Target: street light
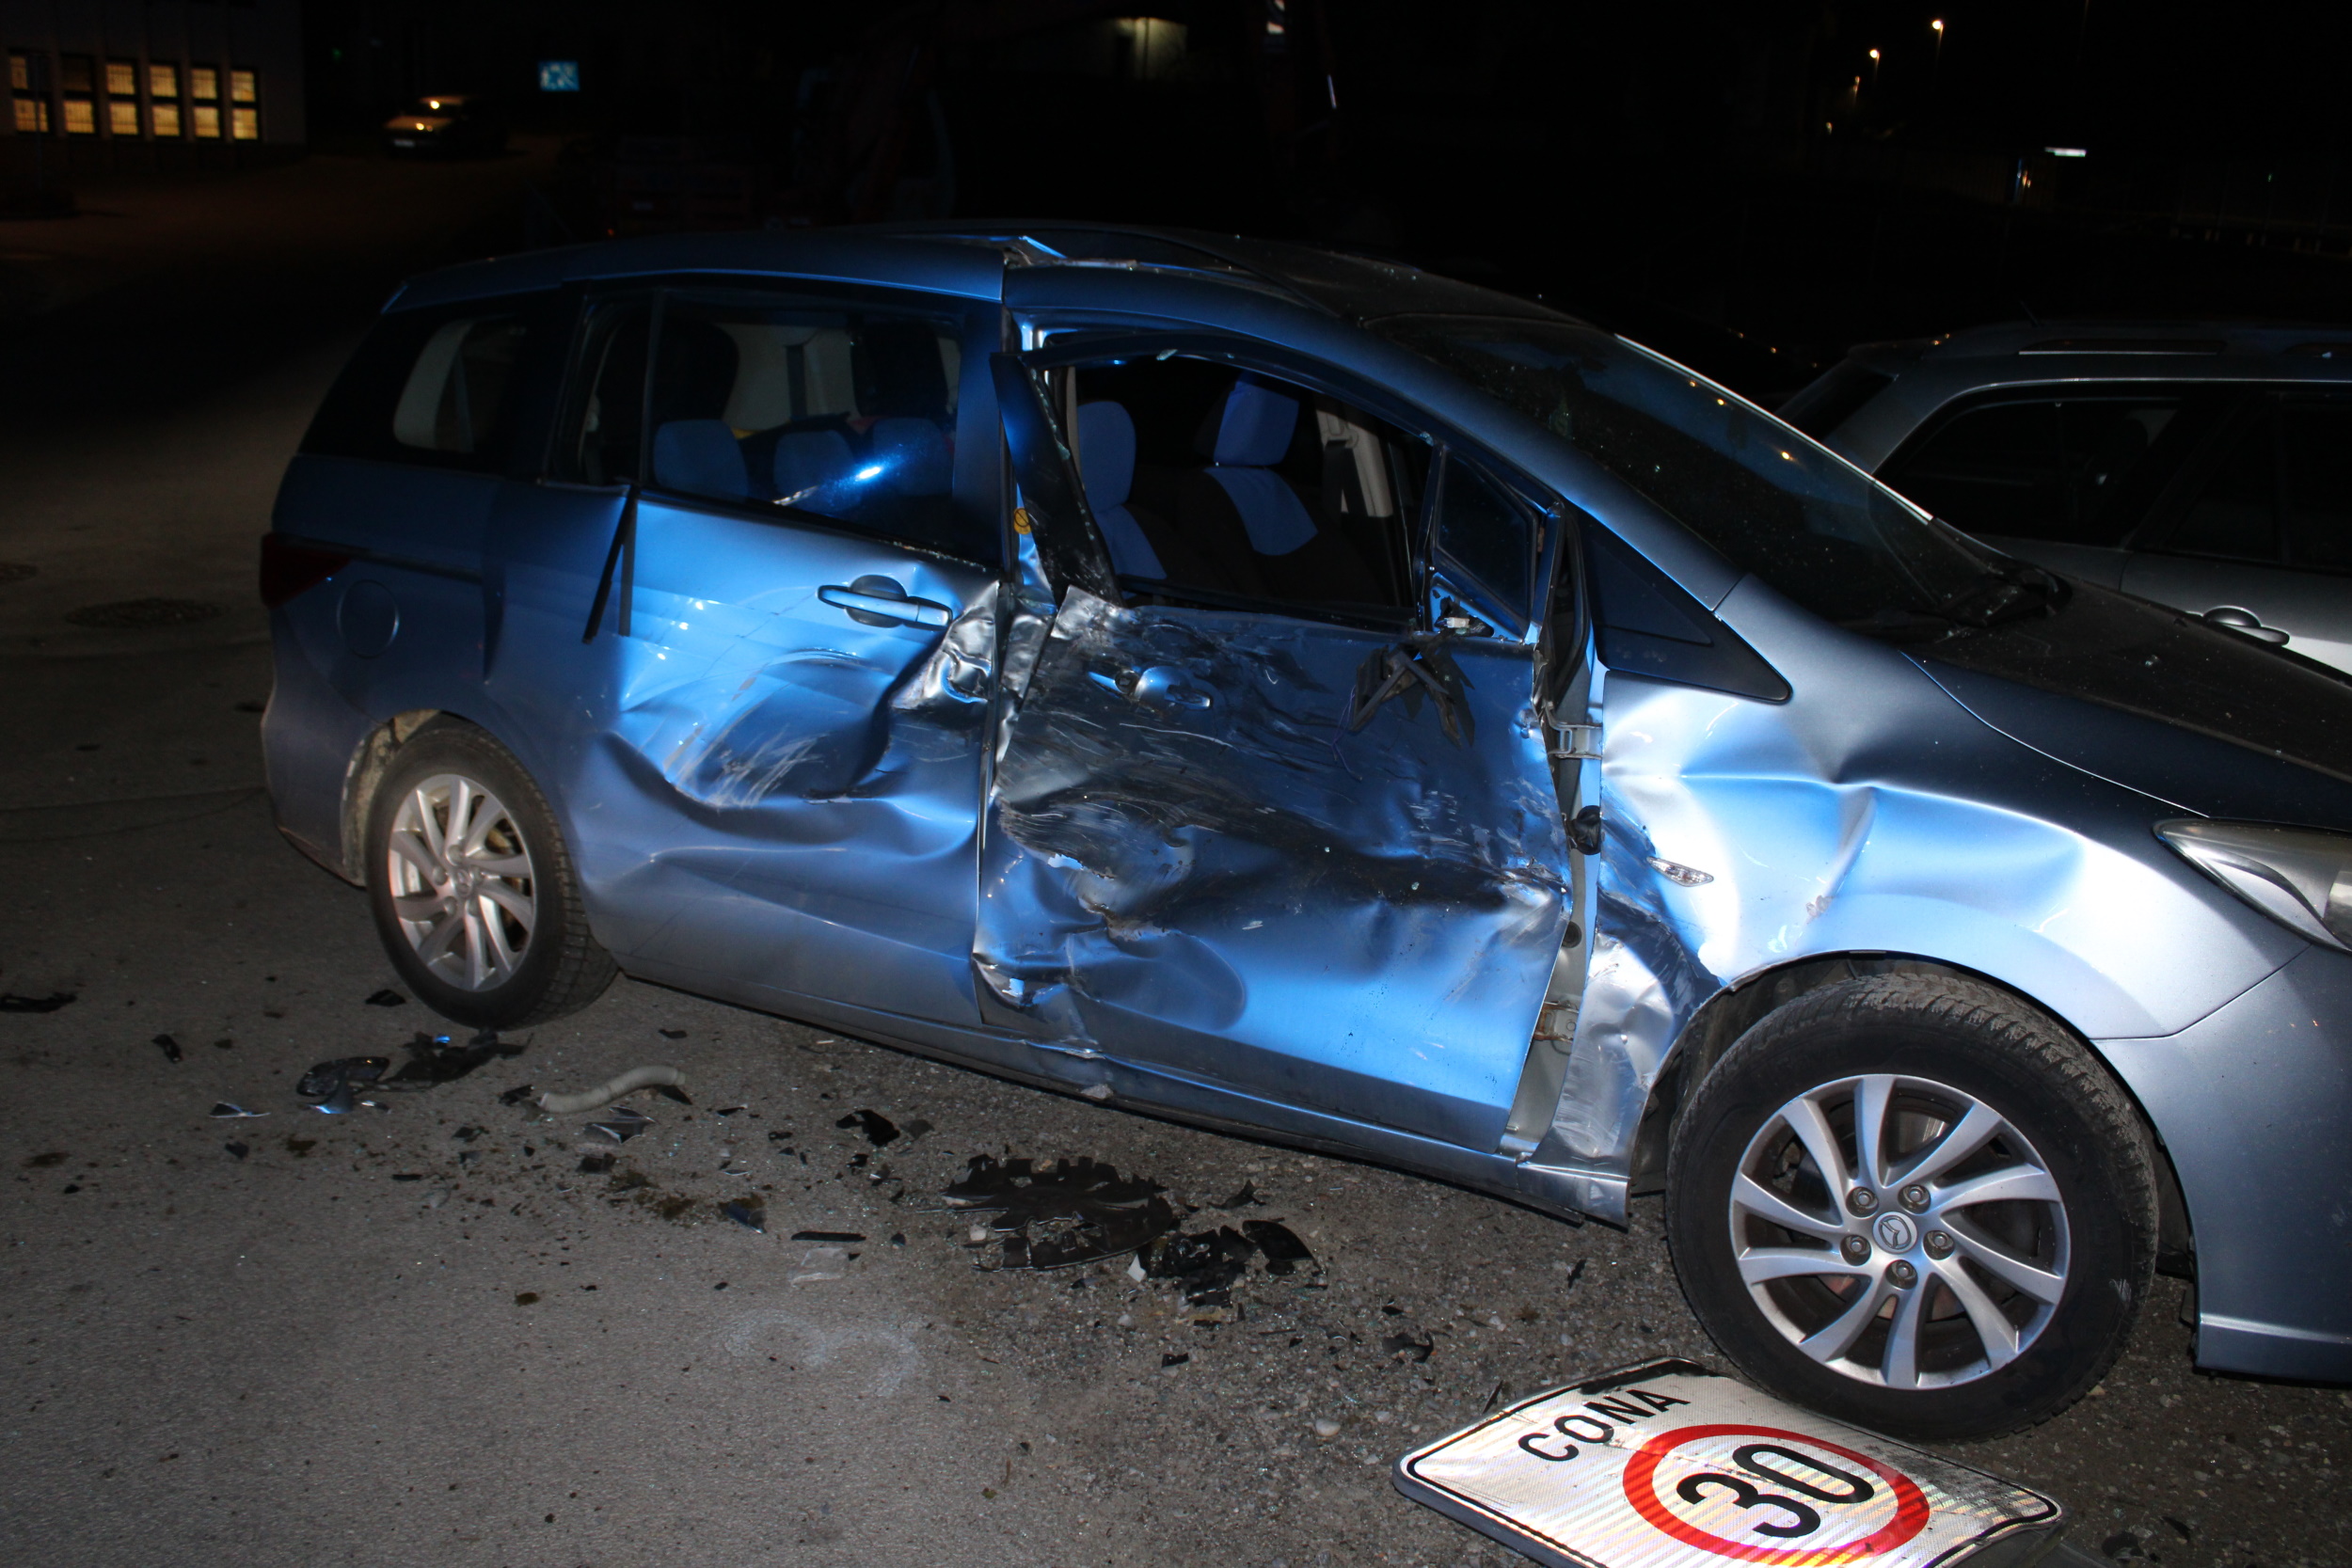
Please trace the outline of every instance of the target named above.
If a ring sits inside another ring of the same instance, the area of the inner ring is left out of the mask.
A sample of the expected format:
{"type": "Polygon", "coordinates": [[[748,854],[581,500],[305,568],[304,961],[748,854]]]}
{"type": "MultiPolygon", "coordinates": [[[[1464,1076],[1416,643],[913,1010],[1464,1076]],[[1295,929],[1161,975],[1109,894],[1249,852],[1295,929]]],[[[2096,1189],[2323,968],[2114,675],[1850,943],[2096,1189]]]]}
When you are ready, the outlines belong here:
{"type": "Polygon", "coordinates": [[[1940,83],[1940,58],[1946,32],[1946,24],[1939,18],[1931,21],[1930,25],[1934,35],[1934,53],[1931,68],[1931,93],[1940,83]]]}
{"type": "Polygon", "coordinates": [[[1867,57],[1871,63],[1870,86],[1874,94],[1878,84],[1879,71],[1882,59],[1882,52],[1876,47],[1867,50],[1867,57]]]}

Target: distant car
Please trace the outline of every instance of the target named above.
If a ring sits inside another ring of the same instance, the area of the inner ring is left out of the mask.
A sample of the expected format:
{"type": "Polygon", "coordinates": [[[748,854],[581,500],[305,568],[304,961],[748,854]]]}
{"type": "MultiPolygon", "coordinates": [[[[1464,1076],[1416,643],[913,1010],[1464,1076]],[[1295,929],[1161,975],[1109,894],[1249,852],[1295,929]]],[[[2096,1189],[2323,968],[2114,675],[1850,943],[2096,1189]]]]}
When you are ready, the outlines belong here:
{"type": "Polygon", "coordinates": [[[2091,582],[2143,595],[2343,670],[2352,671],[2352,329],[2318,326],[2087,323],[2012,324],[1963,331],[1932,341],[1865,344],[1780,407],[1780,415],[1941,517],[2010,553],[2091,582]]]}
{"type": "Polygon", "coordinates": [[[486,155],[503,150],[507,143],[507,128],[494,103],[477,95],[426,95],[386,121],[382,133],[386,150],[398,155],[486,155]]]}
{"type": "MultiPolygon", "coordinates": [[[[2201,1364],[2270,1375],[2352,1378],[2352,680],[2128,595],[2056,577],[1974,543],[1698,372],[1547,308],[1388,263],[1226,236],[1029,227],[667,236],[529,253],[417,278],[399,293],[328,396],[286,476],[262,557],[277,673],[262,732],[280,829],[367,895],[390,963],[421,1002],[468,1025],[516,1027],[586,1006],[617,970],[1104,1101],[1404,1166],[1556,1213],[1628,1224],[1629,1196],[1660,1190],[1682,1289],[1727,1356],[1775,1391],[1879,1430],[1955,1438],[2028,1424],[2087,1392],[2112,1363],[2163,1267],[2195,1275],[2201,1364]]],[[[1765,1511],[1755,1557],[1791,1550],[1765,1511]]]]}

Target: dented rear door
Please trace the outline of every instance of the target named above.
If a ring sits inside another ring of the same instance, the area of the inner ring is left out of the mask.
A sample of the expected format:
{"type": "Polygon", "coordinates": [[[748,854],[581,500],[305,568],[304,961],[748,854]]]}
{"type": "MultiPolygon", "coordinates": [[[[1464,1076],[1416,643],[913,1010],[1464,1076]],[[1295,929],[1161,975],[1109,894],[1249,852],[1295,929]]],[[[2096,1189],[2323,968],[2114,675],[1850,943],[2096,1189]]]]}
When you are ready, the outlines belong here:
{"type": "Polygon", "coordinates": [[[1292,1105],[1486,1149],[1498,1147],[1566,922],[1567,851],[1533,690],[1531,641],[1366,627],[1274,612],[1120,603],[1042,379],[1009,356],[996,360],[998,390],[1036,566],[1052,596],[1025,684],[1007,692],[1008,712],[988,800],[975,958],[988,1018],[1070,1052],[1094,1053],[1292,1105]]]}

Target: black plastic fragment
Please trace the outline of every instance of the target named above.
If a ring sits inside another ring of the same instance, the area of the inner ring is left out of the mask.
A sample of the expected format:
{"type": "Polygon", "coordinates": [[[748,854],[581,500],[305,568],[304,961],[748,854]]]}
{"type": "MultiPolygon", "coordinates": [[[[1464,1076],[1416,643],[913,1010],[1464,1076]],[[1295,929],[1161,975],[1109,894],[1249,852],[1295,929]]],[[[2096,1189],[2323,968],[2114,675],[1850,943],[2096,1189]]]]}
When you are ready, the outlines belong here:
{"type": "Polygon", "coordinates": [[[652,1086],[656,1093],[679,1104],[691,1106],[694,1103],[685,1090],[675,1085],[657,1085],[652,1086]]]}
{"type": "Polygon", "coordinates": [[[1167,1353],[1163,1354],[1161,1365],[1163,1369],[1170,1368],[1187,1364],[1191,1358],[1188,1352],[1178,1352],[1176,1353],[1167,1353]]]}
{"type": "Polygon", "coordinates": [[[1569,1271],[1565,1289],[1572,1289],[1582,1276],[1586,1269],[1587,1262],[1585,1259],[1580,1258],[1569,1271]]]}
{"type": "Polygon", "coordinates": [[[660,1028],[657,1031],[662,1037],[674,1040],[684,1038],[688,1032],[682,1029],[660,1028]]]}
{"type": "Polygon", "coordinates": [[[1315,1260],[1311,1252],[1300,1239],[1285,1226],[1274,1221],[1249,1220],[1242,1224],[1243,1233],[1258,1249],[1264,1259],[1267,1274],[1279,1276],[1290,1275],[1302,1264],[1312,1266],[1315,1260]]]}
{"type": "Polygon", "coordinates": [[[470,1144],[483,1134],[484,1129],[469,1124],[461,1126],[451,1134],[453,1141],[470,1144]]]}
{"type": "Polygon", "coordinates": [[[861,1109],[842,1117],[834,1124],[839,1129],[859,1131],[877,1148],[885,1147],[901,1136],[899,1129],[891,1121],[871,1109],[861,1109]]]}
{"type": "Polygon", "coordinates": [[[721,1212],[736,1223],[755,1232],[764,1234],[766,1213],[764,1206],[755,1200],[734,1200],[721,1204],[721,1212]]]}
{"type": "Polygon", "coordinates": [[[525,1048],[521,1045],[501,1041],[495,1030],[484,1030],[472,1036],[465,1046],[453,1046],[450,1037],[416,1032],[406,1048],[410,1057],[388,1082],[391,1085],[423,1088],[462,1079],[491,1060],[519,1056],[525,1048]]]}
{"type": "Polygon", "coordinates": [[[985,1155],[973,1157],[962,1179],[940,1195],[946,1209],[996,1213],[984,1240],[1001,1242],[996,1262],[982,1267],[1044,1269],[1066,1267],[1132,1253],[1178,1227],[1179,1217],[1157,1184],[1142,1178],[1122,1179],[1114,1167],[1084,1157],[1039,1169],[1026,1158],[1002,1163],[985,1155]]]}
{"type": "Polygon", "coordinates": [[[723,1108],[713,1108],[712,1114],[723,1117],[729,1117],[748,1108],[742,1105],[736,1105],[723,1108]]]}
{"type": "Polygon", "coordinates": [[[510,1107],[524,1104],[532,1099],[534,1089],[534,1085],[526,1083],[501,1092],[497,1098],[501,1105],[510,1107]]]}
{"type": "Polygon", "coordinates": [[[1232,1211],[1254,1205],[1263,1205],[1265,1200],[1256,1193],[1253,1181],[1245,1180],[1241,1187],[1229,1198],[1220,1202],[1213,1202],[1208,1206],[1223,1211],[1232,1211]]]}
{"type": "Polygon", "coordinates": [[[223,1145],[226,1151],[234,1158],[241,1161],[246,1158],[250,1152],[249,1146],[238,1141],[229,1141],[223,1145]]]}
{"type": "Polygon", "coordinates": [[[395,1182],[413,1182],[424,1180],[424,1175],[417,1173],[395,1173],[389,1179],[395,1182]]]}
{"type": "Polygon", "coordinates": [[[160,1049],[167,1061],[174,1063],[183,1061],[183,1052],[174,1037],[167,1033],[155,1036],[151,1042],[160,1049]]]}
{"type": "Polygon", "coordinates": [[[1232,1287],[1248,1272],[1248,1264],[1257,1250],[1252,1242],[1230,1227],[1192,1235],[1167,1235],[1142,1256],[1146,1276],[1177,1282],[1188,1305],[1212,1307],[1230,1306],[1232,1287]]]}
{"type": "Polygon", "coordinates": [[[592,1152],[582,1156],[578,1168],[583,1174],[604,1174],[611,1171],[616,1156],[609,1152],[592,1152]]]}
{"type": "Polygon", "coordinates": [[[804,1229],[796,1231],[790,1236],[791,1241],[842,1243],[863,1243],[868,1238],[863,1233],[839,1231],[804,1229]]]}
{"type": "Polygon", "coordinates": [[[376,990],[365,998],[365,1005],[385,1007],[400,1006],[406,1004],[406,998],[388,987],[376,990]]]}
{"type": "Polygon", "coordinates": [[[35,1014],[54,1012],[76,1001],[78,994],[58,991],[40,998],[10,992],[0,994],[0,1013],[17,1013],[35,1014]]]}
{"type": "Polygon", "coordinates": [[[351,1057],[318,1064],[303,1075],[296,1085],[296,1094],[317,1102],[314,1108],[327,1115],[347,1115],[355,1108],[354,1088],[374,1083],[391,1066],[389,1057],[351,1057]]]}

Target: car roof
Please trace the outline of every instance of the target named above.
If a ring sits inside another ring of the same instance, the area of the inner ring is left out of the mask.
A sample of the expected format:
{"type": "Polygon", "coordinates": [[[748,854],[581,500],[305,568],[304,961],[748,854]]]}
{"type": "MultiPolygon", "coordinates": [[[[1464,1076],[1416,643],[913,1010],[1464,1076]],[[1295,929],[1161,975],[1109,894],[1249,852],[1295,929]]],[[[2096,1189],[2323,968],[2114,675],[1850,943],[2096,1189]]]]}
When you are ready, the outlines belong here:
{"type": "Polygon", "coordinates": [[[1823,436],[1825,443],[1866,468],[1874,469],[1927,420],[1956,398],[1990,389],[2067,384],[2206,381],[2352,382],[2352,327],[2312,324],[2177,320],[2116,321],[2078,319],[2002,323],[1961,330],[1938,338],[1860,344],[1826,375],[1851,374],[1854,365],[1892,380],[1823,436]]]}
{"type": "Polygon", "coordinates": [[[1165,228],[1043,222],[865,225],[841,229],[649,236],[536,251],[447,268],[411,279],[387,307],[402,309],[603,279],[674,273],[777,275],[919,289],[976,298],[1000,298],[1007,268],[1115,269],[1145,278],[1157,274],[1283,299],[1294,305],[1357,323],[1404,314],[1450,314],[1565,320],[1561,311],[1385,259],[1275,241],[1165,228]]]}

